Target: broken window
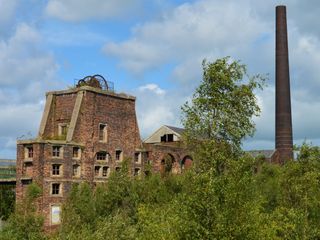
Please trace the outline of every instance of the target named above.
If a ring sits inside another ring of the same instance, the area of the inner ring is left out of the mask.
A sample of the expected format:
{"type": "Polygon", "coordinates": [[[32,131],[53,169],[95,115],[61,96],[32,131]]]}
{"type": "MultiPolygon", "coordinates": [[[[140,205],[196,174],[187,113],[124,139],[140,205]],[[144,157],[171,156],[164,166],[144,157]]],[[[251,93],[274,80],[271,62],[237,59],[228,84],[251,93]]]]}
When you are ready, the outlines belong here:
{"type": "Polygon", "coordinates": [[[98,166],[95,166],[95,175],[96,177],[100,176],[100,168],[102,167],[98,166]]]}
{"type": "Polygon", "coordinates": [[[80,175],[80,165],[76,164],[74,164],[73,167],[73,176],[75,177],[79,177],[80,175]]]}
{"type": "Polygon", "coordinates": [[[134,171],[134,176],[138,176],[140,173],[140,168],[135,168],[134,171]]]}
{"type": "Polygon", "coordinates": [[[136,163],[142,162],[141,161],[141,153],[139,152],[135,152],[134,159],[136,163]]]}
{"type": "Polygon", "coordinates": [[[59,195],[60,194],[60,190],[61,184],[59,183],[52,183],[51,194],[54,195],[59,195]]]}
{"type": "Polygon", "coordinates": [[[174,135],[172,134],[163,134],[165,135],[161,136],[161,142],[173,142],[174,140],[174,135]]]}
{"type": "Polygon", "coordinates": [[[54,176],[60,175],[61,168],[61,164],[53,164],[52,167],[52,175],[56,175],[54,176]]]}
{"type": "Polygon", "coordinates": [[[99,160],[107,160],[107,152],[98,152],[96,155],[96,159],[99,160]]]}
{"type": "Polygon", "coordinates": [[[105,166],[104,166],[102,170],[102,176],[104,177],[108,177],[109,173],[109,167],[105,166]]]}
{"type": "Polygon", "coordinates": [[[33,163],[31,162],[25,162],[23,166],[24,166],[23,171],[23,175],[27,177],[31,177],[33,174],[33,163]]]}
{"type": "Polygon", "coordinates": [[[25,149],[25,159],[32,159],[33,157],[33,146],[32,145],[30,146],[26,146],[25,149]]]}
{"type": "Polygon", "coordinates": [[[107,142],[107,125],[105,124],[99,124],[99,141],[103,142],[107,142]]]}
{"type": "Polygon", "coordinates": [[[77,158],[76,159],[80,158],[81,151],[80,147],[73,147],[73,158],[77,158]]]}
{"type": "Polygon", "coordinates": [[[116,150],[116,161],[122,161],[122,151],[120,150],[116,150]]]}
{"type": "Polygon", "coordinates": [[[63,154],[61,154],[62,147],[60,146],[53,146],[52,149],[52,156],[55,157],[59,157],[63,154]]]}
{"type": "Polygon", "coordinates": [[[116,172],[120,172],[121,168],[122,167],[117,167],[115,168],[116,172]]]}

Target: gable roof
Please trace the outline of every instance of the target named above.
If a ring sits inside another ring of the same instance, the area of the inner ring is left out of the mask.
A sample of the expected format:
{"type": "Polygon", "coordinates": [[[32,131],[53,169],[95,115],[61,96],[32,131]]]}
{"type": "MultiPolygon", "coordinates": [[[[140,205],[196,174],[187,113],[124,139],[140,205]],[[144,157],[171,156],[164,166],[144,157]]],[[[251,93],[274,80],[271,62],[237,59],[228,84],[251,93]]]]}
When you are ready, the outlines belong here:
{"type": "Polygon", "coordinates": [[[165,134],[172,134],[176,136],[176,138],[180,140],[181,136],[182,132],[183,134],[184,129],[176,127],[164,125],[157,130],[143,141],[145,143],[159,143],[160,141],[161,136],[162,136],[165,134]]]}
{"type": "Polygon", "coordinates": [[[185,130],[185,129],[177,127],[172,126],[164,125],[165,126],[181,136],[185,130]]]}

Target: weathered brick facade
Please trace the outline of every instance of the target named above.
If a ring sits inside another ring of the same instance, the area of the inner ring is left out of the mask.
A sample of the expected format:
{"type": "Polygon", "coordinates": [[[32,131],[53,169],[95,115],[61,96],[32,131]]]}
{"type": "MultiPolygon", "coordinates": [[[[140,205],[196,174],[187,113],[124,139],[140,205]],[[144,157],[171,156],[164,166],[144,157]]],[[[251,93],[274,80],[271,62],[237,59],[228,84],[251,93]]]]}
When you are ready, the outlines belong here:
{"type": "Polygon", "coordinates": [[[180,173],[183,159],[187,159],[186,166],[190,163],[183,149],[176,143],[169,143],[165,145],[149,144],[143,144],[140,138],[135,109],[135,97],[124,94],[117,94],[111,91],[84,84],[73,89],[46,93],[47,99],[37,139],[17,141],[17,174],[16,197],[18,202],[22,200],[27,186],[30,182],[35,182],[42,188],[43,192],[38,202],[38,209],[45,218],[44,224],[47,229],[54,228],[59,224],[59,213],[61,209],[61,205],[66,198],[72,183],[85,181],[93,185],[99,182],[106,182],[110,173],[120,168],[122,160],[129,159],[131,168],[129,172],[133,175],[149,172],[146,171],[164,172],[165,160],[168,156],[172,157],[172,166],[169,170],[175,173],[180,173]],[[145,165],[151,166],[145,169],[145,165]]]}

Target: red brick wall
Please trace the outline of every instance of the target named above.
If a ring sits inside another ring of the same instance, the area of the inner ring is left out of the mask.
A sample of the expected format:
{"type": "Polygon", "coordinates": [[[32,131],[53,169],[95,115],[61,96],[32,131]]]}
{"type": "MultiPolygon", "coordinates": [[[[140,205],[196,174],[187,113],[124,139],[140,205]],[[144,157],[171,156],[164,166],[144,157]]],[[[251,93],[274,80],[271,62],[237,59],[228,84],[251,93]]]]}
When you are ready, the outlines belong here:
{"type": "Polygon", "coordinates": [[[44,139],[53,138],[57,137],[58,135],[58,124],[61,123],[70,123],[71,118],[77,95],[77,93],[73,92],[75,93],[64,94],[60,94],[54,95],[51,107],[49,114],[48,119],[43,136],[44,139]]]}

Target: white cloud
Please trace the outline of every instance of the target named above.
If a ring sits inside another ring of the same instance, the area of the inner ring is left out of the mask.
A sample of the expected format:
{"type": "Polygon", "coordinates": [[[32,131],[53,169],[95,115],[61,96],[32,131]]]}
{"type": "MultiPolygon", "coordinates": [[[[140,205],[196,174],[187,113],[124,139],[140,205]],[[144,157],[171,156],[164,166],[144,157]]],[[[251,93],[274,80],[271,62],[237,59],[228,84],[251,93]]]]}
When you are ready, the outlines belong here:
{"type": "Polygon", "coordinates": [[[14,34],[8,40],[0,40],[0,73],[2,77],[0,79],[0,85],[2,88],[0,92],[0,99],[2,94],[13,94],[19,98],[14,101],[37,101],[41,95],[42,96],[44,91],[54,84],[52,80],[58,68],[53,56],[49,54],[41,48],[42,39],[40,34],[33,28],[27,24],[23,23],[18,25],[14,34]]]}
{"type": "Polygon", "coordinates": [[[194,59],[202,59],[207,56],[214,58],[225,55],[229,55],[235,51],[241,53],[247,50],[251,43],[257,39],[262,32],[269,31],[263,22],[259,21],[251,11],[251,7],[247,1],[237,2],[232,3],[228,1],[222,2],[201,0],[191,4],[186,3],[179,6],[168,13],[164,14],[160,20],[155,21],[136,26],[133,30],[132,37],[125,41],[117,43],[113,42],[107,43],[103,49],[106,54],[114,56],[120,59],[120,64],[130,71],[137,73],[145,71],[149,69],[156,68],[161,64],[174,61],[179,62],[194,59]],[[238,13],[241,8],[241,14],[238,13]]]}
{"type": "Polygon", "coordinates": [[[84,0],[49,0],[46,9],[46,15],[57,18],[66,21],[76,22],[91,19],[102,19],[127,16],[125,15],[130,12],[134,12],[134,10],[138,10],[140,6],[141,0],[84,0]]]}
{"type": "Polygon", "coordinates": [[[167,92],[166,91],[162,89],[156,84],[147,84],[143,86],[141,86],[139,87],[139,91],[143,92],[144,91],[148,90],[157,94],[158,95],[163,95],[167,92]]]}
{"type": "Polygon", "coordinates": [[[36,136],[37,130],[39,126],[40,119],[43,108],[43,102],[45,91],[52,88],[58,84],[56,74],[58,67],[53,56],[42,47],[43,39],[40,33],[33,27],[26,23],[19,23],[12,35],[7,38],[0,39],[0,76],[1,74],[0,83],[0,150],[0,157],[15,158],[15,148],[14,143],[18,137],[30,138],[36,136]]]}
{"type": "MultiPolygon", "coordinates": [[[[255,148],[264,144],[268,147],[274,145],[274,54],[275,11],[276,1],[259,2],[250,0],[234,1],[199,0],[191,3],[185,3],[163,14],[161,18],[135,26],[129,39],[119,42],[107,42],[103,48],[104,53],[109,57],[113,56],[119,60],[119,64],[133,74],[144,74],[150,70],[159,69],[169,64],[173,65],[170,78],[179,86],[180,97],[190,96],[191,88],[198,84],[201,77],[201,62],[204,57],[210,60],[229,55],[236,59],[241,59],[243,64],[248,64],[249,73],[269,73],[268,87],[259,95],[262,108],[261,117],[255,119],[257,126],[257,131],[255,137],[247,140],[246,145],[255,148]]],[[[320,61],[320,38],[316,24],[314,20],[320,14],[318,1],[307,5],[300,1],[283,1],[288,5],[287,10],[290,54],[290,64],[294,137],[298,141],[304,138],[311,139],[316,139],[320,132],[314,130],[320,119],[320,114],[315,110],[320,103],[319,91],[320,61]],[[307,16],[305,20],[301,21],[305,14],[301,14],[300,7],[311,10],[313,17],[307,16]]],[[[165,98],[166,108],[171,109],[177,109],[181,104],[173,98],[165,98]]],[[[154,109],[156,116],[166,114],[156,110],[156,106],[150,109],[148,116],[152,115],[154,109]]],[[[159,100],[160,105],[165,104],[159,100]]],[[[179,115],[178,111],[174,112],[179,115]]]]}
{"type": "Polygon", "coordinates": [[[166,91],[160,88],[155,84],[148,84],[138,88],[134,93],[137,97],[137,113],[139,125],[140,130],[142,138],[145,138],[162,125],[166,124],[176,126],[180,126],[180,105],[184,102],[184,97],[178,93],[174,92],[166,91]]]}

